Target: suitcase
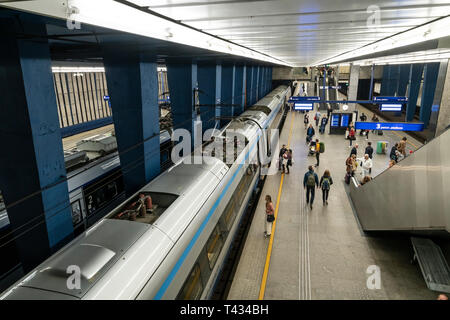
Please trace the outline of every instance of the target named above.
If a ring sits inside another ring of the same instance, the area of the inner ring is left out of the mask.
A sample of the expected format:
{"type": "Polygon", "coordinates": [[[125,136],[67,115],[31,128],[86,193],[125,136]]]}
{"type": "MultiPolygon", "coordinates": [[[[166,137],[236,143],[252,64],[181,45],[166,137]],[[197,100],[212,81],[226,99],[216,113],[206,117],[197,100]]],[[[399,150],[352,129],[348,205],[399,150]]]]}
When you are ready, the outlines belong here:
{"type": "Polygon", "coordinates": [[[319,145],[320,149],[320,153],[323,153],[325,150],[325,146],[323,142],[320,142],[319,145]]]}
{"type": "Polygon", "coordinates": [[[350,173],[346,173],[345,178],[345,183],[349,185],[350,183],[351,174],[350,173]]]}

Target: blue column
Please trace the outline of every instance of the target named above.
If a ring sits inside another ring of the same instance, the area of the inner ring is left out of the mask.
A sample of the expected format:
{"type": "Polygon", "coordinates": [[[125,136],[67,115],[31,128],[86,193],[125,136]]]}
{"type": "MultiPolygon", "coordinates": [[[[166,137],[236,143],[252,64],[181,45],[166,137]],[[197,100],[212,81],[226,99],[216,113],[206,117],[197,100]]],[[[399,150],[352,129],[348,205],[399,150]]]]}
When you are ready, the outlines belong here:
{"type": "Polygon", "coordinates": [[[407,94],[408,100],[406,111],[406,122],[413,120],[417,104],[417,101],[421,83],[424,64],[412,64],[410,68],[409,82],[409,86],[407,94]]]}
{"type": "Polygon", "coordinates": [[[221,99],[220,98],[221,66],[214,64],[205,64],[203,65],[198,65],[199,100],[201,106],[200,108],[203,132],[210,128],[216,127],[216,117],[220,117],[220,106],[217,106],[221,99]]]}
{"type": "Polygon", "coordinates": [[[235,85],[234,87],[235,77],[235,69],[234,65],[222,65],[221,90],[221,96],[222,106],[220,107],[221,113],[222,118],[220,122],[221,123],[220,127],[221,127],[228,123],[233,115],[233,108],[232,104],[233,104],[234,91],[235,85]]]}
{"type": "Polygon", "coordinates": [[[272,89],[272,77],[273,67],[270,67],[269,72],[269,91],[273,90],[272,89]]]}
{"type": "Polygon", "coordinates": [[[383,96],[395,96],[397,92],[399,79],[400,75],[400,65],[385,65],[383,71],[383,76],[380,95],[383,96]]]}
{"type": "Polygon", "coordinates": [[[252,105],[253,97],[252,99],[253,85],[253,66],[246,66],[246,104],[245,108],[247,108],[251,106],[252,105]]]}
{"type": "Polygon", "coordinates": [[[169,88],[172,114],[174,130],[179,129],[185,129],[191,132],[192,142],[193,143],[194,132],[193,128],[196,115],[194,108],[194,91],[197,87],[198,83],[197,78],[198,69],[196,64],[186,63],[175,63],[169,62],[167,65],[167,76],[169,88]]]}
{"type": "Polygon", "coordinates": [[[239,106],[240,107],[236,106],[233,108],[233,116],[238,116],[242,113],[244,112],[245,98],[245,88],[246,70],[246,66],[241,66],[235,65],[234,80],[233,103],[235,105],[241,105],[239,106]]]}
{"type": "Polygon", "coordinates": [[[260,66],[259,68],[258,83],[258,100],[262,99],[264,96],[265,95],[264,90],[264,67],[260,66]]]}
{"type": "MultiPolygon", "coordinates": [[[[371,76],[370,83],[369,96],[369,100],[372,100],[373,95],[373,91],[374,75],[374,66],[372,63],[371,68],[371,76]]],[[[338,85],[338,83],[335,84],[338,85]]]]}
{"type": "Polygon", "coordinates": [[[420,121],[424,122],[426,128],[428,126],[431,112],[431,108],[433,104],[434,95],[436,87],[436,85],[439,69],[439,62],[433,63],[426,63],[424,71],[424,82],[422,91],[422,95],[420,113],[420,121]]]}
{"type": "Polygon", "coordinates": [[[384,65],[383,68],[383,73],[380,91],[380,96],[386,96],[388,95],[388,91],[390,78],[390,73],[391,65],[384,65]]]}
{"type": "Polygon", "coordinates": [[[397,96],[406,96],[407,84],[408,86],[410,71],[410,65],[408,64],[403,64],[405,65],[400,65],[400,71],[398,85],[396,92],[397,90],[397,96]]]}
{"type": "Polygon", "coordinates": [[[131,195],[160,173],[159,115],[158,96],[157,67],[156,62],[142,54],[131,52],[118,51],[113,48],[104,48],[104,60],[107,84],[111,102],[114,123],[126,193],[127,195],[131,195]]]}
{"type": "Polygon", "coordinates": [[[252,96],[251,105],[255,104],[258,99],[257,93],[258,91],[258,70],[259,70],[257,66],[253,66],[252,69],[252,96]]]}
{"type": "MultiPolygon", "coordinates": [[[[0,95],[1,99],[0,134],[0,187],[2,191],[19,258],[26,273],[74,237],[71,212],[56,99],[51,70],[51,61],[45,23],[37,19],[31,23],[24,20],[0,19],[0,39],[2,46],[0,53],[0,95]],[[30,34],[43,37],[41,38],[16,38],[16,34],[30,34]]],[[[3,255],[1,259],[9,259],[3,255]]]]}

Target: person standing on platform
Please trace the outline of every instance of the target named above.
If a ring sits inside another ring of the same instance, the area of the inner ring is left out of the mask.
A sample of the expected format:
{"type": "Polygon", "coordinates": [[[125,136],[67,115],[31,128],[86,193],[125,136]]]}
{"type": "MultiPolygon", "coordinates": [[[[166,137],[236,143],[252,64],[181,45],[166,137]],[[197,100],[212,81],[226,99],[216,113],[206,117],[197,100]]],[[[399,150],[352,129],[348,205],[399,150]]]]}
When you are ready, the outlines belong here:
{"type": "Polygon", "coordinates": [[[287,156],[287,162],[286,166],[287,172],[286,174],[290,174],[289,167],[292,166],[292,149],[289,149],[286,154],[287,156]]]}
{"type": "Polygon", "coordinates": [[[315,150],[315,155],[317,162],[315,166],[317,167],[319,166],[320,152],[320,146],[319,139],[316,139],[315,150]]]}
{"type": "Polygon", "coordinates": [[[304,189],[306,189],[306,199],[307,205],[309,204],[311,209],[313,208],[312,206],[314,201],[315,191],[315,187],[319,188],[319,182],[317,174],[314,171],[313,167],[311,165],[308,167],[309,171],[304,175],[303,186],[304,184],[304,189]]]}
{"type": "Polygon", "coordinates": [[[316,127],[318,127],[319,122],[321,115],[322,114],[318,111],[317,111],[314,118],[316,123],[316,127]]]}
{"type": "Polygon", "coordinates": [[[332,109],[330,105],[328,105],[327,110],[327,118],[329,118],[332,111],[332,109]]]}
{"type": "Polygon", "coordinates": [[[398,157],[397,153],[398,149],[398,143],[394,143],[396,144],[391,148],[390,155],[390,159],[395,161],[396,164],[398,161],[398,157]]]}
{"type": "MultiPolygon", "coordinates": [[[[368,142],[368,146],[365,149],[365,154],[367,154],[371,160],[372,158],[373,160],[373,149],[371,145],[371,142],[368,142]]],[[[371,169],[370,167],[369,173],[371,173],[371,169]]]]}
{"type": "Polygon", "coordinates": [[[281,171],[282,167],[283,156],[286,152],[287,150],[286,145],[283,144],[281,150],[280,148],[279,157],[279,171],[281,171]]]}
{"type": "Polygon", "coordinates": [[[275,220],[274,213],[274,207],[270,195],[266,195],[265,199],[266,201],[266,207],[265,214],[266,212],[265,218],[266,216],[265,224],[266,230],[264,231],[265,237],[270,237],[271,235],[273,221],[275,220]]]}
{"type": "Polygon", "coordinates": [[[354,144],[356,145],[352,148],[350,155],[351,156],[354,154],[356,157],[357,155],[358,144],[354,144]]]}
{"type": "Polygon", "coordinates": [[[404,159],[406,156],[406,144],[407,138],[405,137],[403,137],[401,141],[398,144],[398,150],[403,156],[404,159]]]}
{"type": "Polygon", "coordinates": [[[325,170],[324,174],[323,175],[320,180],[320,186],[322,190],[323,201],[323,205],[328,205],[328,197],[330,189],[330,187],[333,183],[329,170],[325,170]]]}
{"type": "Polygon", "coordinates": [[[309,123],[309,115],[307,111],[304,116],[304,122],[305,128],[307,128],[309,123]]]}
{"type": "Polygon", "coordinates": [[[366,154],[365,153],[364,158],[361,159],[362,164],[363,176],[369,176],[370,174],[371,169],[373,164],[372,163],[372,159],[370,159],[368,154],[366,154]]]}
{"type": "Polygon", "coordinates": [[[353,140],[356,140],[355,134],[355,130],[353,126],[351,126],[349,130],[349,132],[348,139],[350,140],[350,144],[349,147],[353,146],[352,145],[353,140]]]}
{"type": "Polygon", "coordinates": [[[312,125],[313,124],[310,124],[307,130],[307,134],[306,141],[307,144],[311,142],[312,138],[315,134],[315,131],[312,125]]]}
{"type": "Polygon", "coordinates": [[[328,121],[328,118],[324,115],[321,120],[320,133],[322,133],[323,134],[325,130],[326,125],[328,121]]]}

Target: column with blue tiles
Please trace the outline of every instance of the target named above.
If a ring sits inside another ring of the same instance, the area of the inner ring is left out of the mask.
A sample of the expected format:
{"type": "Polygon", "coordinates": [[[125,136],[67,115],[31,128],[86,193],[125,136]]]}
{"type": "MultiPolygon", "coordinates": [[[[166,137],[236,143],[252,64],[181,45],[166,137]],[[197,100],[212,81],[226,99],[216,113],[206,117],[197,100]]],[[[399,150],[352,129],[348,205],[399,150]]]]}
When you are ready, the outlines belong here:
{"type": "Polygon", "coordinates": [[[253,79],[255,85],[254,88],[254,97],[253,104],[255,104],[260,98],[260,78],[260,68],[259,66],[255,66],[254,79],[254,81],[253,79]]]}
{"type": "Polygon", "coordinates": [[[398,84],[396,92],[397,92],[397,96],[403,97],[406,96],[407,84],[408,86],[411,65],[407,64],[402,64],[404,65],[400,65],[400,70],[398,84]]]}
{"type": "Polygon", "coordinates": [[[238,116],[244,112],[245,98],[245,86],[246,70],[246,66],[241,66],[237,65],[235,66],[234,79],[233,104],[235,105],[233,109],[233,116],[238,116]]]}
{"type": "Polygon", "coordinates": [[[426,128],[428,126],[435,92],[437,79],[439,70],[439,61],[434,63],[426,63],[424,70],[424,81],[423,85],[420,112],[420,121],[424,122],[426,128]]]}
{"type": "Polygon", "coordinates": [[[406,117],[405,121],[412,121],[414,117],[417,105],[417,101],[419,93],[421,81],[422,81],[422,77],[424,65],[422,64],[412,64],[410,68],[409,85],[407,94],[408,100],[406,110],[406,117]]]}
{"type": "Polygon", "coordinates": [[[0,54],[0,94],[1,98],[0,135],[0,189],[3,195],[18,254],[25,272],[32,269],[73,237],[73,230],[71,212],[56,99],[52,76],[50,54],[45,23],[37,21],[29,22],[24,20],[0,19],[0,40],[3,44],[0,54]],[[17,34],[23,33],[36,36],[28,38],[18,38],[17,34]]]}
{"type": "Polygon", "coordinates": [[[221,116],[220,127],[221,127],[228,123],[232,119],[233,115],[233,106],[234,102],[233,101],[235,85],[235,74],[236,70],[234,65],[222,65],[221,80],[221,94],[220,92],[221,100],[221,104],[220,108],[221,116]]]}
{"type": "Polygon", "coordinates": [[[272,89],[272,74],[273,68],[271,67],[269,67],[268,82],[268,91],[269,93],[272,89]]]}
{"type": "MultiPolygon", "coordinates": [[[[113,117],[122,171],[124,179],[126,194],[131,195],[160,173],[159,115],[158,96],[157,67],[156,61],[136,51],[130,52],[117,51],[112,48],[104,48],[104,60],[106,77],[112,108],[113,117]]],[[[173,92],[171,89],[171,98],[173,92]]]]}
{"type": "Polygon", "coordinates": [[[253,80],[253,74],[254,70],[253,66],[246,66],[246,108],[250,107],[252,105],[253,97],[253,85],[254,87],[253,80]]]}
{"type": "Polygon", "coordinates": [[[198,85],[197,75],[198,69],[196,64],[192,63],[179,63],[169,62],[167,65],[167,77],[170,95],[172,117],[174,130],[179,129],[185,129],[191,133],[192,141],[193,143],[194,122],[196,118],[196,113],[194,107],[194,100],[195,96],[194,92],[198,85]]]}
{"type": "Polygon", "coordinates": [[[262,99],[263,98],[265,94],[264,89],[264,67],[262,66],[260,66],[259,69],[258,84],[259,82],[258,93],[258,100],[262,99]]]}
{"type": "Polygon", "coordinates": [[[204,133],[208,129],[216,127],[220,127],[219,121],[221,109],[220,102],[221,104],[221,80],[222,66],[211,63],[212,64],[198,64],[198,69],[199,102],[201,106],[200,109],[202,124],[202,129],[204,133]]]}

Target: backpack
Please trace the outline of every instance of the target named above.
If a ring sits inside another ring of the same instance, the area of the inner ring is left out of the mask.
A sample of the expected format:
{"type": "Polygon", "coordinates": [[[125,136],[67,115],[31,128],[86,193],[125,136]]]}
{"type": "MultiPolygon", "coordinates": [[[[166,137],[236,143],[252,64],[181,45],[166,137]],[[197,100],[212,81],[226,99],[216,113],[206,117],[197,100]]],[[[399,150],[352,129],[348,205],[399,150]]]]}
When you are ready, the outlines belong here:
{"type": "Polygon", "coordinates": [[[330,190],[330,181],[328,177],[324,177],[322,183],[322,189],[326,190],[330,190]]]}
{"type": "Polygon", "coordinates": [[[315,185],[315,178],[313,173],[309,173],[307,180],[306,186],[307,185],[309,187],[314,187],[315,185]]]}

